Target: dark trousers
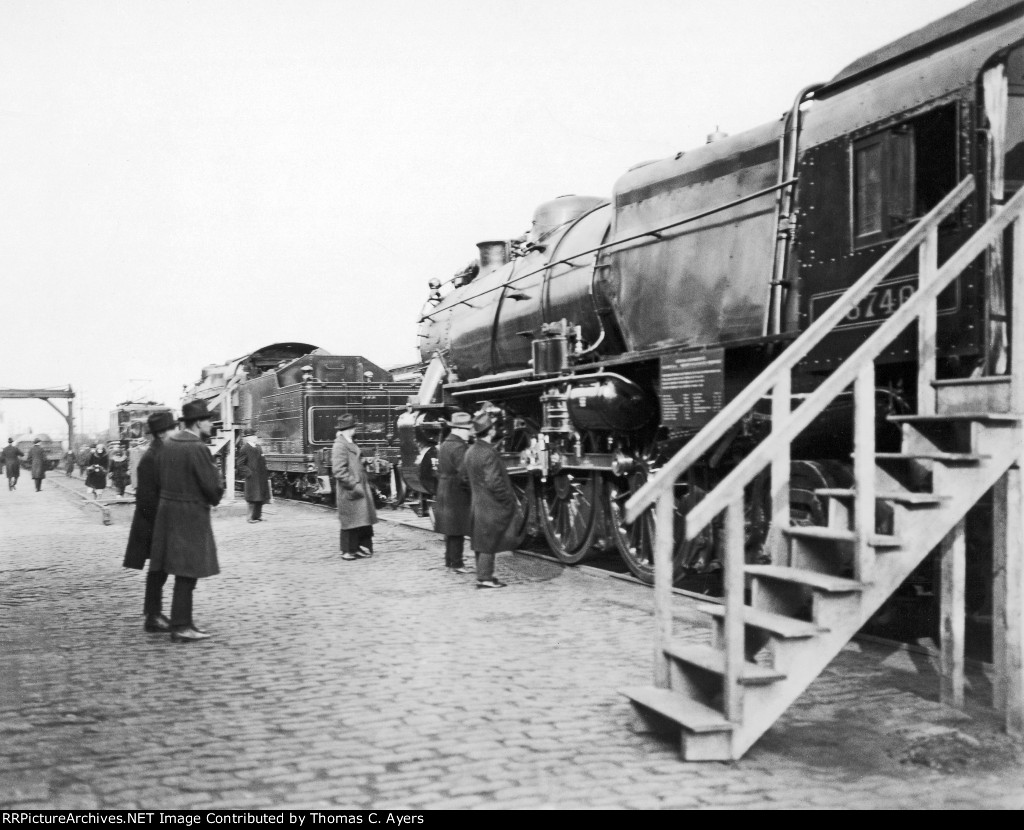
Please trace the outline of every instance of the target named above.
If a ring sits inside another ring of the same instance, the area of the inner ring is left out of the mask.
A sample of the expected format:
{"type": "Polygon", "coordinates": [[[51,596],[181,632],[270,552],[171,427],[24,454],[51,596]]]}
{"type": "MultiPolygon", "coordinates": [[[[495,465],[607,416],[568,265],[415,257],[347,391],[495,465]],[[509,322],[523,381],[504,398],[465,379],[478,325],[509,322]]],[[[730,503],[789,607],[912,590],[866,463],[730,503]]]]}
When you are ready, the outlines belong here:
{"type": "Polygon", "coordinates": [[[464,563],[463,556],[465,538],[460,535],[445,535],[445,565],[450,568],[463,567],[464,563]]]}
{"type": "Polygon", "coordinates": [[[151,569],[147,573],[144,604],[144,613],[148,616],[155,616],[162,613],[162,598],[163,587],[167,579],[167,573],[163,571],[155,571],[151,569]]]}
{"type": "Polygon", "coordinates": [[[475,552],[476,562],[477,581],[488,581],[493,580],[494,576],[495,553],[485,553],[475,552]]]}
{"type": "Polygon", "coordinates": [[[172,598],[171,619],[172,630],[182,630],[193,625],[192,613],[193,609],[193,593],[198,580],[194,578],[176,576],[172,598]]]}
{"type": "Polygon", "coordinates": [[[261,520],[263,502],[252,501],[254,502],[248,502],[249,510],[249,518],[255,520],[261,520]]]}
{"type": "Polygon", "coordinates": [[[340,532],[340,548],[343,553],[356,553],[361,547],[370,552],[373,552],[373,525],[369,525],[347,530],[343,529],[340,532]]]}
{"type": "Polygon", "coordinates": [[[35,478],[34,480],[35,486],[35,490],[37,491],[41,491],[42,483],[43,479],[39,478],[35,478]]]}

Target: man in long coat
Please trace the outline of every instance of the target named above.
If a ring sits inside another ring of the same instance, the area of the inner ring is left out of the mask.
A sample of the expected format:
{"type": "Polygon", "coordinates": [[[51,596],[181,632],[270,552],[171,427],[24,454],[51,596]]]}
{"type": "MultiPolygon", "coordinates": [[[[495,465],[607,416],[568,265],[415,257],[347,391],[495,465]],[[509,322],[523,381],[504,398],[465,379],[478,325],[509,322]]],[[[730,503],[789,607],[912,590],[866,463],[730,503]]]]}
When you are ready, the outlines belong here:
{"type": "Polygon", "coordinates": [[[13,438],[9,438],[7,446],[0,450],[0,460],[4,468],[4,473],[7,478],[8,486],[9,491],[16,488],[17,481],[20,475],[20,459],[24,454],[18,447],[14,445],[13,438]]]}
{"type": "Polygon", "coordinates": [[[262,505],[271,500],[267,464],[254,430],[248,429],[243,432],[243,442],[238,449],[236,465],[236,476],[244,482],[244,497],[249,506],[249,524],[262,521],[262,505]]]}
{"type": "Polygon", "coordinates": [[[219,566],[210,513],[211,507],[219,503],[223,494],[219,472],[204,441],[213,432],[212,418],[203,401],[192,401],[182,406],[183,429],[173,435],[164,443],[159,465],[160,498],[155,520],[150,556],[152,568],[176,576],[171,611],[172,641],[186,643],[208,638],[209,634],[198,629],[192,619],[193,591],[199,579],[219,574],[219,566]]]}
{"type": "Polygon", "coordinates": [[[336,439],[332,448],[332,474],[337,483],[336,492],[337,507],[340,524],[340,538],[341,558],[348,561],[373,556],[373,525],[377,520],[373,495],[361,457],[361,451],[354,441],[354,435],[358,425],[353,415],[346,413],[339,418],[336,424],[336,439]]]}
{"type": "Polygon", "coordinates": [[[451,419],[451,431],[438,450],[438,477],[435,506],[435,529],[445,535],[445,564],[447,569],[460,574],[467,573],[463,558],[465,536],[471,533],[471,500],[469,484],[462,476],[463,461],[469,447],[468,440],[472,423],[471,414],[464,412],[455,412],[451,419]]]}
{"type": "MultiPolygon", "coordinates": [[[[176,426],[176,421],[170,412],[162,411],[150,415],[146,421],[152,438],[151,443],[139,462],[135,487],[135,508],[123,564],[127,568],[142,570],[150,556],[154,525],[160,497],[159,462],[165,439],[176,426]]],[[[165,633],[171,630],[171,622],[162,612],[163,588],[167,578],[166,571],[150,568],[147,574],[144,601],[144,630],[151,633],[165,633]]]]}
{"type": "Polygon", "coordinates": [[[42,482],[46,475],[47,461],[45,449],[42,446],[40,438],[36,438],[28,453],[28,457],[30,465],[31,475],[34,481],[36,493],[41,491],[42,482]]]}
{"type": "Polygon", "coordinates": [[[472,419],[475,440],[466,453],[463,465],[463,474],[471,489],[471,543],[477,557],[477,588],[503,588],[505,584],[493,576],[495,553],[512,549],[517,545],[523,522],[523,513],[505,465],[493,443],[496,432],[495,425],[488,412],[482,412],[472,419]]]}

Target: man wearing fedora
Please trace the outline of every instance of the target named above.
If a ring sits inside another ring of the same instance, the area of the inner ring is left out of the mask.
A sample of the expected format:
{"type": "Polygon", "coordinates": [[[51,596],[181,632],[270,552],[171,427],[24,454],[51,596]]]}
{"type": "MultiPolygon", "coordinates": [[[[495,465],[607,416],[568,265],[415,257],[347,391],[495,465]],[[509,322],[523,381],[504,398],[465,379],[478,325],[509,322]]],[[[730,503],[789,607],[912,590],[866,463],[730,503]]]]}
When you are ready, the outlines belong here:
{"type": "Polygon", "coordinates": [[[271,499],[270,489],[268,481],[268,469],[266,461],[258,442],[254,429],[244,429],[242,441],[237,453],[236,470],[237,477],[244,482],[244,495],[249,508],[248,523],[262,522],[262,505],[271,499]]]}
{"type": "Polygon", "coordinates": [[[0,462],[3,466],[7,480],[9,490],[14,490],[20,475],[20,458],[24,456],[24,452],[14,444],[13,438],[8,438],[8,444],[0,453],[0,462]]]}
{"type": "Polygon", "coordinates": [[[336,421],[336,439],[332,448],[332,474],[336,481],[336,497],[340,528],[340,540],[341,558],[348,561],[373,556],[373,525],[377,520],[373,495],[361,457],[361,451],[353,440],[358,425],[353,414],[345,413],[336,421]]]}
{"type": "Polygon", "coordinates": [[[495,553],[510,550],[517,545],[523,522],[523,513],[505,465],[493,443],[496,436],[496,425],[488,412],[482,411],[471,420],[476,439],[465,454],[463,475],[469,484],[471,492],[471,543],[477,559],[477,588],[503,588],[505,584],[494,577],[495,553]]]}
{"type": "Polygon", "coordinates": [[[445,565],[448,570],[461,574],[467,573],[463,557],[465,536],[471,533],[470,513],[471,501],[469,484],[462,476],[463,462],[469,446],[468,442],[473,417],[467,412],[454,412],[450,422],[451,431],[438,450],[438,477],[435,507],[435,529],[445,535],[445,565]]]}
{"type": "MultiPolygon", "coordinates": [[[[135,507],[123,564],[127,568],[142,570],[150,556],[154,523],[160,498],[159,462],[166,438],[176,427],[176,421],[170,412],[162,411],[149,415],[147,425],[152,440],[136,466],[135,507]]],[[[151,566],[147,574],[144,599],[144,631],[152,633],[165,633],[171,630],[170,620],[162,613],[163,587],[167,578],[166,571],[151,566]]]]}
{"type": "Polygon", "coordinates": [[[182,406],[183,429],[171,436],[164,444],[158,465],[160,494],[150,555],[151,568],[176,576],[171,609],[171,640],[181,643],[195,642],[211,636],[196,627],[192,618],[193,592],[198,579],[218,575],[219,567],[210,514],[211,507],[219,503],[223,494],[219,472],[204,441],[212,432],[212,417],[203,401],[192,401],[182,406]]]}
{"type": "Polygon", "coordinates": [[[28,453],[28,457],[30,465],[31,476],[34,481],[36,493],[42,490],[42,482],[46,474],[47,462],[46,453],[41,443],[41,439],[36,437],[28,453]]]}

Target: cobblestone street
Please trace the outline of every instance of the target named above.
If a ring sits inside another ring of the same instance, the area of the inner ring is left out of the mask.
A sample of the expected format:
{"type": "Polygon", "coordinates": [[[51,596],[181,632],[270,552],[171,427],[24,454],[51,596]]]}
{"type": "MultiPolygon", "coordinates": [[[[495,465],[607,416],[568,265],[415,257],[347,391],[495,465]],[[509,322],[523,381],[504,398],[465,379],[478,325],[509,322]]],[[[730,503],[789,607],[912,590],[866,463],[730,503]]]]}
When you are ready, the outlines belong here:
{"type": "MultiPolygon", "coordinates": [[[[999,731],[982,675],[970,675],[969,708],[962,713],[937,704],[938,681],[926,658],[854,642],[741,762],[683,764],[672,741],[629,731],[630,707],[617,689],[650,681],[650,590],[585,569],[570,570],[528,555],[501,554],[497,574],[510,585],[502,591],[477,591],[473,575],[448,575],[443,566],[443,543],[431,533],[392,521],[401,514],[384,510],[373,559],[345,563],[339,557],[337,519],[328,511],[287,503],[268,505],[264,524],[248,524],[238,510],[225,510],[213,520],[223,574],[200,582],[195,595],[196,623],[216,636],[207,642],[180,646],[142,630],[143,574],[120,567],[133,507],[113,505],[111,526],[48,478],[39,494],[24,475],[17,490],[0,496],[0,808],[486,808],[1024,808],[1024,752],[999,731]]],[[[706,637],[706,624],[690,599],[678,597],[677,629],[695,641],[706,637]]],[[[82,490],[79,481],[60,479],[71,490],[82,490]]]]}

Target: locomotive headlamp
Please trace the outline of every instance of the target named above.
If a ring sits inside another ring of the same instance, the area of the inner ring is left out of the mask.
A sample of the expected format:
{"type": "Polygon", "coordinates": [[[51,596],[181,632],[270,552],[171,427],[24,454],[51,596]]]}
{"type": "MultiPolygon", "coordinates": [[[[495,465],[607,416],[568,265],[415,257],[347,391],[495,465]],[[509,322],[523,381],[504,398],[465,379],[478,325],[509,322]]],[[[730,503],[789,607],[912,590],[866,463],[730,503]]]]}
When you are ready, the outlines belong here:
{"type": "Polygon", "coordinates": [[[436,291],[440,289],[441,285],[441,281],[436,278],[431,278],[428,283],[428,288],[432,291],[436,291]]]}

